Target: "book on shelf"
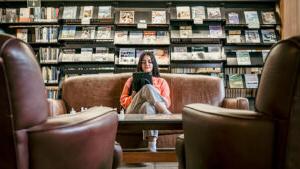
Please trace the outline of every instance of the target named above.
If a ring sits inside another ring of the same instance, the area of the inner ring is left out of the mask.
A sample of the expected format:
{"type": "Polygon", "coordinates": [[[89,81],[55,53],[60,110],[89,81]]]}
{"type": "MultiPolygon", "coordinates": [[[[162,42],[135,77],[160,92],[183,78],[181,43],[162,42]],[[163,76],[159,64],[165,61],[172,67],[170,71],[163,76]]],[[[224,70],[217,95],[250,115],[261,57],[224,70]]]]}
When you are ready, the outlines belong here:
{"type": "Polygon", "coordinates": [[[17,9],[13,8],[6,8],[5,13],[6,11],[6,22],[8,22],[12,23],[17,21],[17,9]]]}
{"type": "Polygon", "coordinates": [[[277,41],[276,34],[274,29],[262,29],[261,31],[262,39],[263,43],[276,43],[277,41]]]}
{"type": "Polygon", "coordinates": [[[19,39],[23,40],[24,42],[28,42],[28,29],[17,29],[16,32],[16,37],[19,39]]]}
{"type": "Polygon", "coordinates": [[[222,50],[222,48],[220,46],[216,45],[211,45],[207,46],[207,53],[205,53],[205,58],[208,60],[221,60],[223,55],[222,50]]]}
{"type": "Polygon", "coordinates": [[[245,21],[249,28],[259,28],[260,26],[260,24],[257,11],[244,11],[245,21]]]}
{"type": "Polygon", "coordinates": [[[112,7],[110,6],[99,6],[98,9],[98,19],[108,19],[112,18],[112,7]]]}
{"type": "Polygon", "coordinates": [[[119,64],[123,64],[126,65],[130,64],[134,64],[136,63],[135,54],[135,48],[120,48],[119,55],[119,64]]]}
{"type": "Polygon", "coordinates": [[[276,24],[276,22],[275,13],[272,11],[263,11],[261,12],[262,22],[264,24],[276,24]]]}
{"type": "Polygon", "coordinates": [[[238,65],[237,60],[237,58],[235,57],[227,57],[229,56],[226,57],[227,65],[238,65]]]}
{"type": "Polygon", "coordinates": [[[156,60],[159,66],[160,65],[169,65],[170,63],[170,61],[168,49],[161,48],[163,49],[154,49],[154,53],[156,60]]]}
{"type": "Polygon", "coordinates": [[[177,19],[191,19],[190,12],[190,7],[188,6],[177,6],[176,9],[176,13],[177,19]]]}
{"type": "Polygon", "coordinates": [[[134,24],[135,15],[135,11],[120,11],[120,14],[119,23],[124,24],[134,24]]]}
{"type": "Polygon", "coordinates": [[[4,23],[6,21],[2,18],[4,18],[3,15],[3,13],[4,9],[0,8],[0,23],[4,23]]]}
{"type": "Polygon", "coordinates": [[[96,29],[96,39],[112,39],[112,26],[98,26],[96,29]]]}
{"type": "Polygon", "coordinates": [[[168,31],[157,31],[156,34],[156,42],[159,44],[169,44],[170,42],[169,35],[168,31]]]}
{"type": "Polygon", "coordinates": [[[114,43],[118,44],[119,43],[127,43],[128,41],[127,42],[128,38],[128,31],[116,31],[115,34],[114,43]]]}
{"type": "Polygon", "coordinates": [[[143,38],[143,32],[141,31],[129,31],[129,40],[131,43],[138,44],[142,42],[143,38]]]}
{"type": "Polygon", "coordinates": [[[146,44],[155,44],[156,42],[156,31],[143,31],[143,35],[144,33],[143,38],[143,43],[146,44]]]}
{"type": "Polygon", "coordinates": [[[236,51],[237,64],[240,65],[251,65],[250,55],[248,51],[241,50],[237,50],[239,51],[236,51]]]}
{"type": "Polygon", "coordinates": [[[237,12],[230,12],[226,15],[228,15],[228,23],[231,24],[240,24],[240,20],[239,13],[237,12]]]}
{"type": "Polygon", "coordinates": [[[38,22],[42,20],[42,18],[41,7],[35,7],[34,6],[33,11],[34,22],[38,22]]]}
{"type": "Polygon", "coordinates": [[[79,30],[80,37],[78,38],[75,39],[80,39],[84,40],[93,39],[95,38],[95,27],[82,27],[81,33],[79,30]]]}
{"type": "Polygon", "coordinates": [[[176,45],[173,49],[174,52],[181,52],[179,53],[184,52],[188,52],[188,48],[185,46],[177,46],[176,48],[176,45]]]}
{"type": "Polygon", "coordinates": [[[245,87],[248,88],[258,88],[259,78],[258,80],[258,75],[256,74],[244,74],[245,82],[245,87]]]}
{"type": "Polygon", "coordinates": [[[94,48],[81,48],[81,52],[77,60],[78,61],[92,61],[93,49],[94,48]]]}
{"type": "Polygon", "coordinates": [[[263,50],[261,51],[262,53],[263,62],[265,62],[268,55],[270,51],[271,50],[263,50]]]}
{"type": "Polygon", "coordinates": [[[114,53],[109,53],[109,48],[105,47],[96,47],[96,53],[93,54],[93,61],[108,62],[113,62],[114,60],[114,53]]]}
{"type": "Polygon", "coordinates": [[[192,30],[192,26],[180,26],[179,29],[179,34],[180,38],[191,38],[193,34],[192,30]]]}
{"type": "Polygon", "coordinates": [[[61,37],[59,38],[64,39],[74,39],[75,37],[76,30],[76,26],[63,26],[63,28],[61,32],[61,37]]]}
{"type": "Polygon", "coordinates": [[[152,11],[152,22],[150,23],[155,24],[166,24],[166,11],[152,11]]]}
{"type": "Polygon", "coordinates": [[[221,38],[223,37],[223,33],[222,26],[220,25],[209,25],[209,29],[210,35],[208,35],[212,38],[221,38]]]}
{"type": "Polygon", "coordinates": [[[184,46],[180,46],[176,47],[176,45],[173,49],[173,52],[171,54],[171,60],[190,60],[191,58],[191,53],[188,53],[188,47],[184,46]]]}
{"type": "Polygon", "coordinates": [[[228,36],[226,37],[227,43],[241,43],[242,41],[241,34],[241,30],[229,30],[228,32],[228,36]]]}
{"type": "Polygon", "coordinates": [[[80,19],[89,19],[93,18],[93,13],[94,7],[92,6],[83,6],[82,8],[81,6],[80,15],[80,19]]]}
{"type": "Polygon", "coordinates": [[[244,88],[243,79],[242,75],[240,74],[232,74],[228,75],[229,77],[229,87],[232,88],[244,88]]]}
{"type": "Polygon", "coordinates": [[[76,52],[75,49],[63,49],[61,53],[60,51],[60,58],[59,60],[63,62],[70,62],[74,61],[74,57],[76,52]]]}
{"type": "Polygon", "coordinates": [[[204,6],[193,6],[192,8],[191,6],[192,12],[192,18],[195,24],[202,24],[204,19],[206,19],[205,8],[204,6]]]}
{"type": "Polygon", "coordinates": [[[59,8],[51,7],[46,7],[46,16],[43,17],[43,20],[44,18],[46,22],[50,22],[55,21],[53,22],[57,21],[59,14],[59,8]]]}
{"type": "Polygon", "coordinates": [[[219,19],[217,20],[222,19],[221,11],[219,7],[207,7],[207,18],[210,19],[219,19]]]}
{"type": "Polygon", "coordinates": [[[32,21],[31,17],[30,16],[30,8],[20,8],[19,18],[19,22],[28,22],[32,21]]]}
{"type": "Polygon", "coordinates": [[[193,35],[192,38],[210,38],[210,34],[209,30],[193,30],[192,35],[193,35]]]}
{"type": "Polygon", "coordinates": [[[76,19],[77,17],[77,6],[65,6],[63,9],[63,14],[62,19],[76,19]]]}
{"type": "Polygon", "coordinates": [[[245,39],[246,43],[260,43],[260,37],[258,31],[259,30],[245,30],[245,39]]]}
{"type": "Polygon", "coordinates": [[[191,60],[203,60],[207,59],[205,57],[205,52],[207,52],[207,48],[204,46],[192,46],[191,49],[191,55],[192,53],[191,58],[191,60]]]}

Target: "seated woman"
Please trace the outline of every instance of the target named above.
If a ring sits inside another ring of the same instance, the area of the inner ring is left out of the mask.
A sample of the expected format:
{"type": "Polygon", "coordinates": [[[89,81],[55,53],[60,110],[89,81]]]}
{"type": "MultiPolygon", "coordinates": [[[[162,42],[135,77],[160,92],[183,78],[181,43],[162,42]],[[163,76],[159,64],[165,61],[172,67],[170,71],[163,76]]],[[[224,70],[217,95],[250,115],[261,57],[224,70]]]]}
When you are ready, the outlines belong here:
{"type": "MultiPolygon", "coordinates": [[[[168,109],[171,103],[170,96],[170,91],[169,86],[165,79],[161,78],[156,60],[152,52],[145,52],[141,54],[137,67],[137,72],[146,72],[152,74],[152,79],[153,85],[149,84],[144,85],[138,92],[132,90],[132,84],[133,78],[131,77],[127,80],[124,86],[120,99],[121,105],[126,109],[126,113],[152,114],[162,113],[165,114],[172,114],[168,109]]],[[[150,151],[155,152],[156,150],[156,142],[158,135],[158,130],[149,130],[147,131],[143,131],[143,139],[148,139],[148,147],[150,151]]]]}

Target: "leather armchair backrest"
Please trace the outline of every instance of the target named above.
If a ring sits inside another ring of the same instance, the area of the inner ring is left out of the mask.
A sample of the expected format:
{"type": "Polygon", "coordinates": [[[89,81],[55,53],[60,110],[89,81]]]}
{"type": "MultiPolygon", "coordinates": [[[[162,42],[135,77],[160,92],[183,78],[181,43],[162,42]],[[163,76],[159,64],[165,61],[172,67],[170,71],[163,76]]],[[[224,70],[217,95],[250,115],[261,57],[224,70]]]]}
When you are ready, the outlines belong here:
{"type": "MultiPolygon", "coordinates": [[[[1,115],[6,116],[12,118],[7,120],[12,120],[12,124],[14,129],[16,130],[28,128],[41,123],[45,121],[48,115],[48,110],[49,110],[47,102],[46,91],[42,78],[40,68],[34,56],[33,50],[24,42],[13,37],[1,34],[0,37],[0,43],[1,75],[1,89],[0,102],[5,104],[0,104],[1,115]]],[[[4,123],[1,120],[0,123],[4,123]]]]}
{"type": "Polygon", "coordinates": [[[288,119],[290,115],[291,109],[295,104],[294,100],[296,96],[296,91],[300,86],[299,80],[300,52],[300,36],[295,38],[281,41],[274,46],[271,50],[268,56],[265,64],[263,70],[257,94],[255,107],[257,111],[266,114],[274,116],[277,118],[288,119]]]}
{"type": "Polygon", "coordinates": [[[257,111],[273,118],[274,118],[276,130],[275,137],[275,144],[274,161],[277,161],[276,168],[285,168],[292,169],[300,165],[299,156],[300,158],[300,135],[299,137],[300,123],[300,35],[280,42],[273,46],[269,54],[265,64],[263,70],[257,94],[255,105],[257,111]],[[286,164],[286,167],[282,166],[286,164]]]}

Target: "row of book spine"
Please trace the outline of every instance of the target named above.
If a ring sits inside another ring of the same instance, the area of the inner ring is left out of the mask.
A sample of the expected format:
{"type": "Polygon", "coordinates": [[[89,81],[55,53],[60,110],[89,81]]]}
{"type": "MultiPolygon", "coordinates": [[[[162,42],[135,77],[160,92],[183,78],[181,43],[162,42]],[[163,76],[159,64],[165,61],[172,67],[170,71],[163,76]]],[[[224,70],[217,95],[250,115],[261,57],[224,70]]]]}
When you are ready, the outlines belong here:
{"type": "Polygon", "coordinates": [[[221,68],[195,68],[191,67],[193,68],[185,67],[187,68],[171,68],[171,73],[184,74],[205,74],[218,73],[222,73],[222,72],[221,68]]]}
{"type": "Polygon", "coordinates": [[[44,66],[41,68],[42,74],[42,76],[44,80],[44,83],[58,83],[58,80],[60,71],[58,67],[54,66],[44,66]]]}
{"type": "Polygon", "coordinates": [[[41,43],[56,43],[58,40],[58,28],[56,27],[35,27],[34,30],[30,29],[17,29],[16,31],[16,37],[26,42],[41,43]],[[34,32],[29,32],[32,31],[34,32]]]}
{"type": "Polygon", "coordinates": [[[59,8],[51,7],[37,7],[33,8],[0,8],[0,20],[2,23],[6,23],[25,22],[57,22],[59,15],[59,8]]]}
{"type": "Polygon", "coordinates": [[[225,97],[230,98],[242,97],[247,98],[252,98],[256,97],[256,93],[257,89],[234,89],[226,88],[225,93],[225,97]]]}
{"type": "MultiPolygon", "coordinates": [[[[57,20],[59,16],[59,12],[62,12],[60,19],[109,19],[113,18],[114,9],[110,6],[67,6],[60,9],[52,7],[20,8],[0,8],[0,19],[5,22],[18,22],[45,21],[57,20]]],[[[246,24],[250,27],[254,27],[258,28],[260,24],[277,24],[275,12],[270,10],[264,10],[258,11],[247,8],[243,8],[238,10],[230,8],[211,7],[199,6],[176,6],[176,14],[174,17],[171,13],[171,19],[176,19],[181,20],[192,19],[197,24],[202,24],[205,19],[219,20],[226,19],[226,24],[246,24]],[[224,12],[226,16],[222,16],[224,12]]],[[[138,23],[139,20],[143,20],[147,23],[158,24],[167,24],[168,12],[168,8],[161,8],[144,14],[144,18],[140,18],[137,20],[135,16],[139,11],[138,10],[122,8],[121,9],[115,8],[119,15],[117,23],[126,24],[131,24],[138,23]],[[151,20],[147,19],[151,17],[151,20]],[[151,15],[150,17],[146,15],[151,15]]]]}
{"type": "Polygon", "coordinates": [[[58,99],[59,90],[58,87],[46,87],[47,93],[47,97],[53,99],[58,99]]]}

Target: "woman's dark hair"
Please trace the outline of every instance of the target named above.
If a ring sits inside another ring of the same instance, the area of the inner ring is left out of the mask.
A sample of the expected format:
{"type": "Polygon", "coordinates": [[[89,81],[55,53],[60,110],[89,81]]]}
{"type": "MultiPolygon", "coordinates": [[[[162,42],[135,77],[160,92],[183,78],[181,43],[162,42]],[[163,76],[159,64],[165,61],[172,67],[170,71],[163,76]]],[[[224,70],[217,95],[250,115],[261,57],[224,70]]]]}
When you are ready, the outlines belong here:
{"type": "Polygon", "coordinates": [[[159,77],[160,77],[160,73],[159,71],[157,62],[153,53],[154,52],[143,52],[140,56],[137,67],[137,72],[143,72],[142,66],[142,62],[145,56],[150,56],[153,67],[152,72],[152,76],[159,77]]]}

